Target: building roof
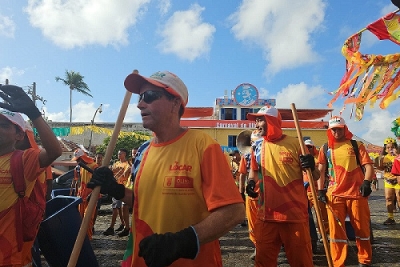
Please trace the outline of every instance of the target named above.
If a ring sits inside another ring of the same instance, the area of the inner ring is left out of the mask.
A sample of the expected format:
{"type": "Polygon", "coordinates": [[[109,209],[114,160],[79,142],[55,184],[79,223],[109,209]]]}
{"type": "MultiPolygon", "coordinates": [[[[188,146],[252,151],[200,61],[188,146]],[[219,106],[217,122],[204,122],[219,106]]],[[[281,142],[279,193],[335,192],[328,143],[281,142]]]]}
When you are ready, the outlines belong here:
{"type": "MultiPolygon", "coordinates": [[[[333,111],[333,109],[297,109],[296,111],[298,119],[299,120],[315,120],[324,118],[328,113],[333,111]]],[[[278,108],[279,111],[283,120],[293,120],[292,110],[290,109],[282,109],[278,108]]]]}

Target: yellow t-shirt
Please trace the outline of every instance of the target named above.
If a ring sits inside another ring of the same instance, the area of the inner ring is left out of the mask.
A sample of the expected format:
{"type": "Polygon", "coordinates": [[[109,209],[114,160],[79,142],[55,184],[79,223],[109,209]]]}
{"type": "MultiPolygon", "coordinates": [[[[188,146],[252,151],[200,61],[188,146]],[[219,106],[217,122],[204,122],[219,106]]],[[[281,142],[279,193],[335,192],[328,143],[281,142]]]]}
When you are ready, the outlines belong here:
{"type": "Polygon", "coordinates": [[[131,166],[129,162],[130,161],[123,161],[125,162],[118,161],[113,164],[112,169],[114,176],[119,184],[121,184],[126,185],[131,174],[131,166]]]}
{"type": "MultiPolygon", "coordinates": [[[[143,238],[154,233],[176,232],[198,223],[207,217],[213,210],[226,205],[243,202],[235,184],[228,164],[219,144],[214,141],[210,136],[200,131],[190,129],[175,139],[167,143],[159,144],[151,143],[145,151],[134,182],[134,201],[132,229],[133,238],[133,253],[130,266],[139,267],[146,267],[145,261],[138,254],[139,249],[138,245],[143,238]]],[[[174,262],[170,267],[186,267],[223,266],[218,239],[201,246],[199,254],[195,260],[180,259],[174,262]]]]}
{"type": "Polygon", "coordinates": [[[256,149],[255,155],[251,160],[251,170],[258,170],[260,187],[259,204],[257,217],[263,221],[302,223],[308,221],[307,201],[306,194],[303,183],[303,175],[300,163],[299,156],[301,153],[298,139],[290,136],[285,136],[277,142],[262,141],[261,147],[256,149]]]}

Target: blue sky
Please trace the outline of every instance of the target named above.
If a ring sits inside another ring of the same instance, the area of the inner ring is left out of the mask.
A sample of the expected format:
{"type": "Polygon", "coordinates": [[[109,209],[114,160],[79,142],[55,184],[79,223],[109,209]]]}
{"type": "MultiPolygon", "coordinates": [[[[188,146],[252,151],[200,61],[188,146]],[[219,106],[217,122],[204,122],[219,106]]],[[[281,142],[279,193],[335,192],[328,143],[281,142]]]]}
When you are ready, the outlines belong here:
{"type": "MultiPolygon", "coordinates": [[[[81,72],[94,98],[73,92],[73,122],[90,122],[99,104],[103,104],[103,112],[96,116],[95,122],[115,122],[125,93],[123,85],[124,78],[136,68],[142,75],[150,75],[159,70],[169,70],[180,76],[189,89],[189,107],[213,106],[215,98],[223,96],[225,89],[229,92],[242,83],[251,83],[257,87],[263,98],[276,98],[277,108],[290,108],[290,103],[295,103],[297,108],[326,108],[331,96],[327,93],[337,89],[345,70],[345,60],[341,53],[342,44],[348,37],[384,15],[396,9],[389,0],[324,1],[320,0],[230,0],[223,1],[125,0],[112,1],[106,0],[30,0],[26,1],[0,0],[0,83],[4,83],[5,79],[26,89],[36,81],[37,94],[46,100],[45,105],[38,101],[37,106],[45,111],[45,116],[54,121],[69,121],[69,89],[60,82],[55,81],[56,76],[64,77],[65,70],[81,72]]],[[[392,121],[400,115],[399,101],[395,101],[387,109],[381,110],[377,104],[374,108],[367,107],[363,119],[359,122],[350,117],[351,106],[346,106],[343,115],[353,133],[375,144],[382,144],[385,138],[393,135],[390,131],[392,121]]],[[[389,41],[380,41],[368,32],[364,32],[360,52],[384,55],[399,52],[399,47],[389,41]]],[[[133,95],[124,122],[141,122],[136,106],[137,96],[133,95]]],[[[334,105],[333,115],[338,115],[343,106],[343,99],[339,99],[334,105]]]]}

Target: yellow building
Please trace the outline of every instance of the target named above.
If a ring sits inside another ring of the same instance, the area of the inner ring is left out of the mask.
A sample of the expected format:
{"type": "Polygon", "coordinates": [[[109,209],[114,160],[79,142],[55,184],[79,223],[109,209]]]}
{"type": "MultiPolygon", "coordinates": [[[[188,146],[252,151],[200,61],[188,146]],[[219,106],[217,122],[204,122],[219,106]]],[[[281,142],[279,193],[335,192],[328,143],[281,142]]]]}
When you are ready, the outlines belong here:
{"type": "MultiPolygon", "coordinates": [[[[246,130],[251,130],[255,129],[255,123],[246,119],[247,113],[256,113],[262,106],[273,106],[277,105],[275,99],[260,99],[258,90],[254,85],[247,83],[239,84],[236,89],[232,91],[229,97],[226,91],[223,98],[217,98],[215,101],[215,107],[205,107],[193,108],[187,107],[181,121],[181,125],[189,128],[200,129],[214,138],[221,146],[224,152],[230,152],[237,149],[237,139],[240,133],[246,130]]],[[[297,114],[302,133],[303,139],[311,138],[317,147],[321,146],[327,140],[326,133],[328,122],[322,119],[333,109],[298,109],[297,114]]],[[[279,109],[282,117],[282,125],[284,134],[297,137],[297,132],[295,126],[291,109],[279,109]]]]}

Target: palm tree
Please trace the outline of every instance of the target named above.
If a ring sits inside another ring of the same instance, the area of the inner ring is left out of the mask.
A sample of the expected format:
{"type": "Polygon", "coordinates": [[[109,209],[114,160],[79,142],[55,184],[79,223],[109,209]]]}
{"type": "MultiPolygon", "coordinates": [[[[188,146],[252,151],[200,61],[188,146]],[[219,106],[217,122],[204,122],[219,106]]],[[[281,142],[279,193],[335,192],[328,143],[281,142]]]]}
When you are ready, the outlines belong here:
{"type": "Polygon", "coordinates": [[[74,90],[88,96],[93,97],[90,93],[89,94],[90,90],[87,85],[83,80],[84,76],[83,76],[78,72],[70,71],[66,70],[65,73],[65,77],[64,79],[57,76],[58,77],[55,77],[56,82],[61,81],[70,88],[70,124],[72,121],[72,91],[74,90]]]}

